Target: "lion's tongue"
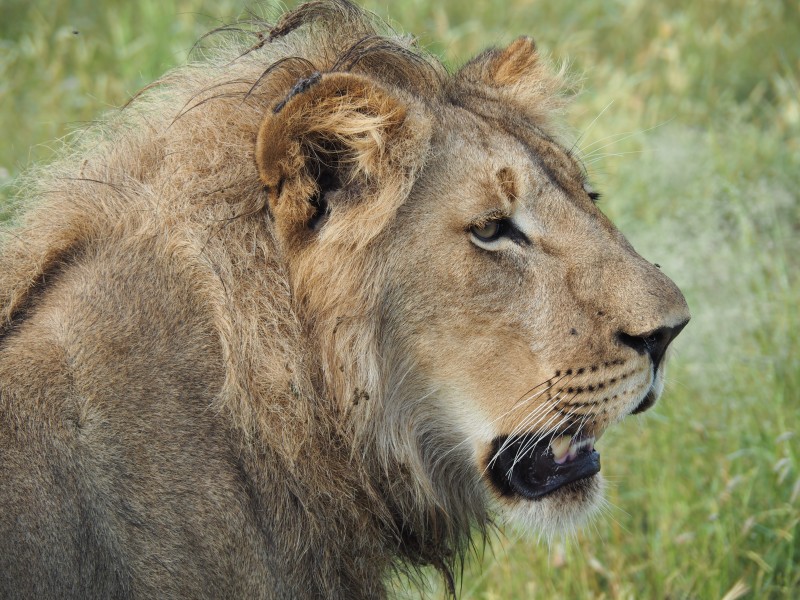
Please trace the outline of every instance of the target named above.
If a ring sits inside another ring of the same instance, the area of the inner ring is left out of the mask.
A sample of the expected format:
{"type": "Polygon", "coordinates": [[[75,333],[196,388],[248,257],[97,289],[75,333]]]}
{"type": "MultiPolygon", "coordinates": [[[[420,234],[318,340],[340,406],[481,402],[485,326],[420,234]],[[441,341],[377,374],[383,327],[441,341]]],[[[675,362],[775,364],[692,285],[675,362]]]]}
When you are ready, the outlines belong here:
{"type": "Polygon", "coordinates": [[[508,441],[507,437],[495,438],[489,472],[493,482],[501,492],[508,495],[517,494],[529,499],[538,499],[572,482],[592,476],[601,470],[599,453],[593,449],[594,437],[578,438],[567,436],[560,436],[552,440],[540,441],[530,448],[531,436],[522,436],[508,441]]]}

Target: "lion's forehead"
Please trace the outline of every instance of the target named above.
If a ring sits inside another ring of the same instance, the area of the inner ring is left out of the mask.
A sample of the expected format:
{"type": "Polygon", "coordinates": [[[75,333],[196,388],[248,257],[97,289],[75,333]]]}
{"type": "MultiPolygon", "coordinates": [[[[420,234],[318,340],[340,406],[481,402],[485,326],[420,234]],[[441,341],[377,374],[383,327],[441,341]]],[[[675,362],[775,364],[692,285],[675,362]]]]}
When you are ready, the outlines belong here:
{"type": "MultiPolygon", "coordinates": [[[[432,163],[421,175],[423,188],[441,201],[451,199],[440,208],[449,211],[461,221],[468,222],[481,214],[499,211],[514,219],[523,229],[536,231],[548,222],[574,219],[580,212],[595,222],[600,215],[585,191],[586,178],[576,159],[561,145],[541,132],[529,128],[518,131],[508,131],[492,121],[473,115],[457,114],[438,124],[433,142],[432,163]]],[[[604,227],[608,224],[602,219],[604,227]]]]}

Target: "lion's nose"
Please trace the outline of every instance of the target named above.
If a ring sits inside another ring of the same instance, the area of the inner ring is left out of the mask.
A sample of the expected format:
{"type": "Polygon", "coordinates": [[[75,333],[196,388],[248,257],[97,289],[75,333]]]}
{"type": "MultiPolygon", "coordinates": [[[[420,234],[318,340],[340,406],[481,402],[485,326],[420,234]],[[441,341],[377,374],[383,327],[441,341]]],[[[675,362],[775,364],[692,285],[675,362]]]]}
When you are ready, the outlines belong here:
{"type": "Polygon", "coordinates": [[[654,370],[656,370],[664,356],[667,348],[672,341],[688,323],[688,319],[678,325],[673,327],[662,327],[643,334],[633,335],[621,331],[617,333],[617,338],[621,343],[634,349],[640,354],[648,353],[653,363],[654,370]]]}

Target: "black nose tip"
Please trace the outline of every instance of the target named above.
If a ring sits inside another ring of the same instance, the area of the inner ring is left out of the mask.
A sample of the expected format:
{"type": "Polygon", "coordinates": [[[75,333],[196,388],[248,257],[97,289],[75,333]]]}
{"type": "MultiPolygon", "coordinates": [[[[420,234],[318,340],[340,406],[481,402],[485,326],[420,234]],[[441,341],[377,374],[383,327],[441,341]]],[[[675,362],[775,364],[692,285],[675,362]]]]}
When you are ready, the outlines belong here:
{"type": "Polygon", "coordinates": [[[623,332],[618,332],[617,339],[622,343],[632,348],[641,354],[648,353],[651,358],[654,370],[657,369],[669,345],[685,326],[688,322],[688,320],[674,327],[663,327],[644,334],[637,335],[633,335],[623,332]]]}

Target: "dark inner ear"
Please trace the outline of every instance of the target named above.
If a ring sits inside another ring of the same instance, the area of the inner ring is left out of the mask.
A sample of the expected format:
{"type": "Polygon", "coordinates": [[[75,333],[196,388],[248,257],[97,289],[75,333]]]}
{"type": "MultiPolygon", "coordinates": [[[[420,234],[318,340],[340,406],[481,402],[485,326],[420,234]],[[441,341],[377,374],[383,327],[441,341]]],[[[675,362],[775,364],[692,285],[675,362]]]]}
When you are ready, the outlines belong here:
{"type": "Polygon", "coordinates": [[[335,166],[337,159],[337,152],[325,152],[319,154],[312,167],[311,176],[315,182],[317,190],[314,196],[308,199],[315,211],[307,223],[309,229],[317,231],[323,226],[329,215],[330,209],[328,200],[330,194],[341,189],[343,184],[338,170],[335,166]]]}
{"type": "Polygon", "coordinates": [[[315,210],[307,224],[308,228],[317,231],[323,226],[329,214],[330,210],[327,196],[332,192],[340,188],[340,184],[337,176],[334,170],[325,165],[319,164],[314,178],[317,188],[315,195],[310,198],[309,202],[315,210]]]}

